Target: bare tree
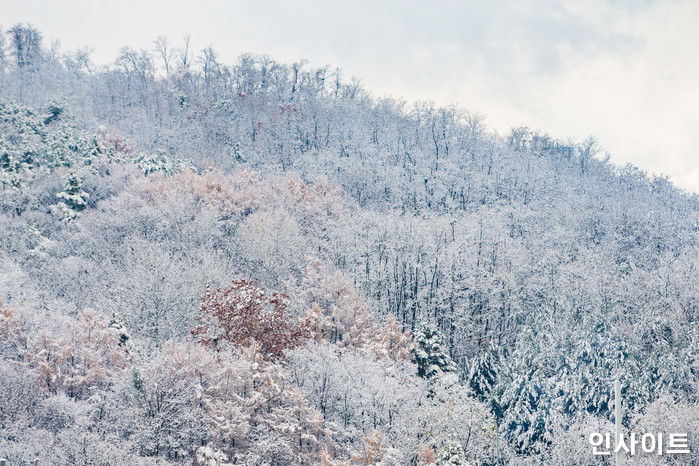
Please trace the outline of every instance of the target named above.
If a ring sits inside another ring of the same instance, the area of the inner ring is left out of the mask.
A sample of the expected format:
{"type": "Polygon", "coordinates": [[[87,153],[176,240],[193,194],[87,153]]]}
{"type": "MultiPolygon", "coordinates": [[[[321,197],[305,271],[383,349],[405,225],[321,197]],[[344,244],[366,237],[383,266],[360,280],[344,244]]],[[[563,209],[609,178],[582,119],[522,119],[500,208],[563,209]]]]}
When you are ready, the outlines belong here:
{"type": "Polygon", "coordinates": [[[129,75],[133,74],[139,77],[144,83],[150,81],[154,75],[154,67],[152,55],[149,51],[143,50],[137,51],[128,47],[124,47],[120,50],[120,54],[116,63],[124,69],[125,73],[129,75]]]}
{"type": "Polygon", "coordinates": [[[76,71],[81,71],[79,70],[85,69],[89,75],[92,75],[93,73],[92,69],[94,65],[92,61],[90,56],[94,50],[87,47],[82,47],[76,51],[71,54],[65,60],[70,60],[76,71]]]}
{"type": "Polygon", "coordinates": [[[162,60],[165,68],[166,77],[170,77],[170,64],[174,55],[174,51],[170,47],[169,41],[166,36],[159,36],[154,42],[156,51],[159,56],[162,60]]]}
{"type": "Polygon", "coordinates": [[[183,46],[177,49],[177,53],[179,60],[181,69],[185,71],[189,70],[191,66],[191,61],[192,59],[190,51],[190,35],[184,36],[184,41],[183,46]]]}

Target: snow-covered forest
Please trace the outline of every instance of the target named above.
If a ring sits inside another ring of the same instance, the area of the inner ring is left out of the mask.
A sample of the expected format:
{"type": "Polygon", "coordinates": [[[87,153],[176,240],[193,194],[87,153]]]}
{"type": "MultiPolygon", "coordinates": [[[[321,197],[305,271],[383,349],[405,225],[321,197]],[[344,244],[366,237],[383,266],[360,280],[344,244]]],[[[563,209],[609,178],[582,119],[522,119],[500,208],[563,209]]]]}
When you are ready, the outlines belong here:
{"type": "Polygon", "coordinates": [[[609,464],[610,457],[593,457],[588,437],[591,432],[614,432],[613,382],[621,380],[626,432],[688,432],[691,455],[627,457],[627,464],[699,463],[699,196],[679,190],[665,177],[650,176],[636,166],[614,166],[595,140],[561,140],[528,128],[515,128],[503,136],[488,129],[483,116],[458,108],[377,98],[338,69],[278,62],[268,56],[242,55],[233,63],[221,63],[214,49],[192,50],[187,40],[156,39],[152,50],[123,49],[110,66],[95,66],[88,48],[70,52],[45,43],[39,30],[20,23],[0,33],[0,456],[13,465],[39,458],[41,464],[260,464],[282,465],[609,464]]]}

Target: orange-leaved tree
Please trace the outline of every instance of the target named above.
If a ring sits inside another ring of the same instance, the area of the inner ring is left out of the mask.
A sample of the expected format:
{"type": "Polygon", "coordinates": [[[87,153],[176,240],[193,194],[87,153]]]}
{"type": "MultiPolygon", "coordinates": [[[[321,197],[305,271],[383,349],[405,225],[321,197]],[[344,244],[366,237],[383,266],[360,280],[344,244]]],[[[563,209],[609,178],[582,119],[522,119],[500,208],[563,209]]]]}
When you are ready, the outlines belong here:
{"type": "Polygon", "coordinates": [[[192,328],[192,332],[201,344],[216,350],[220,350],[228,346],[237,347],[247,347],[254,343],[258,345],[264,358],[275,359],[281,358],[286,350],[299,346],[308,336],[307,322],[300,322],[293,318],[287,310],[288,300],[286,295],[275,292],[268,294],[261,288],[255,285],[253,281],[234,280],[230,288],[213,290],[207,286],[201,302],[198,323],[192,328]]]}

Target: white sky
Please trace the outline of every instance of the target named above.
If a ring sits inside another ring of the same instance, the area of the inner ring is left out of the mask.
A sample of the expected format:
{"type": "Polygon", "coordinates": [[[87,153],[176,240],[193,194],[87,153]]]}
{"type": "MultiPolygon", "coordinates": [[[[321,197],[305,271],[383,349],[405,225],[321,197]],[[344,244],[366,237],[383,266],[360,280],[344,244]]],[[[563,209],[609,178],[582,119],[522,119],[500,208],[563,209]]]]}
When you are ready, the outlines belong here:
{"type": "Polygon", "coordinates": [[[112,62],[120,47],[149,48],[158,36],[165,35],[177,46],[184,34],[190,34],[195,51],[212,44],[222,61],[230,63],[242,52],[267,53],[278,61],[293,62],[305,57],[311,66],[340,66],[347,77],[356,76],[375,97],[390,95],[410,100],[431,100],[443,105],[457,103],[465,109],[485,114],[488,125],[504,135],[513,126],[526,125],[555,137],[581,140],[593,134],[618,165],[629,162],[655,174],[666,173],[679,187],[699,193],[699,1],[588,0],[584,1],[547,0],[459,1],[368,0],[333,2],[326,0],[287,1],[221,0],[175,1],[123,0],[109,3],[92,0],[0,1],[0,25],[5,29],[18,22],[29,22],[43,32],[46,45],[57,38],[65,51],[88,45],[94,50],[92,58],[98,65],[112,62]]]}

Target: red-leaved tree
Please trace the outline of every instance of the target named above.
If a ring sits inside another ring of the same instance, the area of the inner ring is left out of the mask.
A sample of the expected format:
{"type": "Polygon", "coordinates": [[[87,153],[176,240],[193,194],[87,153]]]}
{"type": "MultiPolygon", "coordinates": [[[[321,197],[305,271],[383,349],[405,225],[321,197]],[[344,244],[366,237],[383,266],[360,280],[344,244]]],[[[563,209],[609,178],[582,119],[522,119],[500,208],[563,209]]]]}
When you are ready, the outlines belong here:
{"type": "Polygon", "coordinates": [[[229,288],[212,290],[207,286],[201,302],[198,324],[191,330],[200,343],[215,350],[220,350],[227,346],[240,347],[250,346],[253,342],[257,343],[263,356],[269,359],[280,359],[286,350],[299,346],[308,336],[308,324],[295,320],[287,310],[288,302],[286,295],[275,292],[269,295],[251,281],[241,280],[234,280],[229,288]]]}

